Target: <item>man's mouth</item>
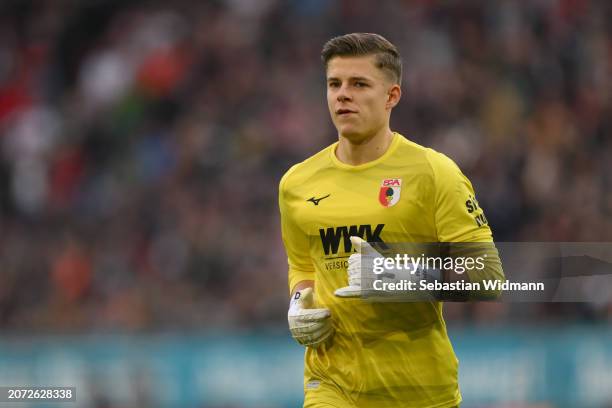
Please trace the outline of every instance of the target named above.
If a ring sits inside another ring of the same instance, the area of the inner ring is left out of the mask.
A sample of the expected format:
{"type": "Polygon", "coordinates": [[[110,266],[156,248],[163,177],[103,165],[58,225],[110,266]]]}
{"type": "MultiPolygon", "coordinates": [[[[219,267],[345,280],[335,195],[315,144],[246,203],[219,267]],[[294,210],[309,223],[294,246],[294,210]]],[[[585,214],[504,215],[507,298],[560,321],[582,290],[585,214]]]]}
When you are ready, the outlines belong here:
{"type": "Polygon", "coordinates": [[[337,111],[336,109],[336,114],[339,115],[347,115],[352,113],[356,113],[355,111],[347,109],[338,109],[337,111]]]}

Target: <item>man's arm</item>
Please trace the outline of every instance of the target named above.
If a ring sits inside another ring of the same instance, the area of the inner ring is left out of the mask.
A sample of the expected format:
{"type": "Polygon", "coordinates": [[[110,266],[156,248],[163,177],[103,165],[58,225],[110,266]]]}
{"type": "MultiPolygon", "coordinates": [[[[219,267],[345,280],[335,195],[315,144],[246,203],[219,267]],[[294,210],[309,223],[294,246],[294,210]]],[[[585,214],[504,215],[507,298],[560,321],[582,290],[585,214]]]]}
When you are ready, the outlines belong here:
{"type": "MultiPolygon", "coordinates": [[[[466,271],[445,271],[443,278],[445,282],[456,282],[462,280],[473,283],[480,283],[486,280],[505,280],[502,266],[498,252],[493,241],[492,231],[489,226],[483,210],[479,205],[472,184],[452,160],[440,153],[430,150],[428,154],[434,177],[435,191],[435,212],[434,216],[438,241],[447,244],[447,255],[455,259],[463,258],[480,259],[483,268],[470,268],[466,271]]],[[[501,291],[485,290],[481,284],[481,291],[440,293],[441,300],[453,301],[472,300],[491,300],[500,296],[501,291]]]]}
{"type": "Polygon", "coordinates": [[[470,259],[478,261],[472,267],[468,268],[463,267],[459,270],[444,270],[443,277],[444,282],[450,283],[463,281],[467,283],[478,283],[481,290],[442,292],[439,295],[441,301],[465,301],[494,300],[501,295],[501,290],[495,289],[486,289],[482,281],[493,280],[506,281],[498,251],[493,242],[483,242],[481,243],[450,243],[449,257],[456,259],[470,259]]]}
{"type": "Polygon", "coordinates": [[[314,269],[310,255],[309,241],[308,237],[300,226],[299,221],[295,219],[295,212],[290,204],[289,193],[288,180],[292,170],[289,170],[282,178],[279,185],[279,204],[281,231],[282,239],[287,256],[288,266],[288,279],[289,293],[292,295],[298,286],[304,282],[314,282],[314,269]]]}
{"type": "Polygon", "coordinates": [[[282,179],[279,186],[279,205],[281,220],[282,237],[287,255],[289,269],[288,274],[289,289],[291,294],[288,313],[288,323],[292,337],[300,344],[311,347],[318,347],[333,335],[334,330],[331,320],[331,312],[327,309],[315,308],[314,291],[314,270],[309,252],[309,239],[294,218],[294,214],[287,202],[286,195],[286,183],[290,170],[282,179]]]}

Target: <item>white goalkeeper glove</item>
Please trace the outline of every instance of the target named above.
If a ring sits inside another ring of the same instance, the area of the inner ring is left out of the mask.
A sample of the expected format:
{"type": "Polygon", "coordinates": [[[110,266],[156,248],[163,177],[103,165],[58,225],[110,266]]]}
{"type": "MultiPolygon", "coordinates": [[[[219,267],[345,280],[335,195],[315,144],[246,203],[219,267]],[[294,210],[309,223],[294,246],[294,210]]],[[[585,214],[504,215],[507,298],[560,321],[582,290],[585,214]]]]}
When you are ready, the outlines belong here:
{"type": "Polygon", "coordinates": [[[331,320],[331,313],[328,309],[322,308],[313,308],[314,304],[314,296],[313,289],[309,287],[304,289],[296,291],[292,297],[288,313],[288,321],[290,330],[293,338],[299,343],[305,346],[316,348],[325,342],[335,332],[331,320]]]}
{"type": "Polygon", "coordinates": [[[366,296],[382,296],[387,297],[392,296],[399,299],[410,300],[433,300],[433,294],[418,289],[420,280],[431,282],[440,279],[441,273],[436,270],[428,270],[421,268],[417,268],[412,264],[398,269],[397,265],[391,268],[384,268],[384,272],[378,274],[374,272],[374,258],[386,258],[373,248],[368,242],[357,236],[351,236],[350,240],[357,252],[351,255],[348,260],[348,286],[336,290],[334,295],[344,298],[352,298],[366,296]],[[384,284],[396,284],[403,281],[414,282],[413,286],[416,290],[393,290],[375,289],[375,280],[379,281],[376,287],[382,288],[384,284]]]}

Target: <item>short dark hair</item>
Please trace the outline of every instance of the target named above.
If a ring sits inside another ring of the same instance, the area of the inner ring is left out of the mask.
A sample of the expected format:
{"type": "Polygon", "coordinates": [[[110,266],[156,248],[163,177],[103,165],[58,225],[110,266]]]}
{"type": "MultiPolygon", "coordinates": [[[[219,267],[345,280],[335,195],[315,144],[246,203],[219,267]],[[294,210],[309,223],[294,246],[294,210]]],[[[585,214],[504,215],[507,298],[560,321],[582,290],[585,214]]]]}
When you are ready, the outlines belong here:
{"type": "Polygon", "coordinates": [[[376,66],[380,69],[388,72],[394,81],[401,85],[402,73],[402,66],[401,57],[396,47],[389,41],[379,34],[369,33],[351,33],[330,39],[323,47],[321,54],[322,59],[326,67],[331,59],[337,56],[359,56],[374,55],[376,58],[376,66]]]}

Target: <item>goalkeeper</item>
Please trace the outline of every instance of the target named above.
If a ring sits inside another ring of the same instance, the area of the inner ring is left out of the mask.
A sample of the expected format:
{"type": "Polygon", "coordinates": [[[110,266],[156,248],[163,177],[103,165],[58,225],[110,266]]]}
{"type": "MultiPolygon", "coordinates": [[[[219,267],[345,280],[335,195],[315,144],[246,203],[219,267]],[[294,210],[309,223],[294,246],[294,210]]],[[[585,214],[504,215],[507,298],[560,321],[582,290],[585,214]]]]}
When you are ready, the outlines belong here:
{"type": "MultiPolygon", "coordinates": [[[[356,33],[331,39],[325,44],[322,53],[326,74],[328,108],[338,134],[338,141],[288,170],[281,180],[279,189],[282,235],[288,258],[290,302],[288,316],[290,330],[296,341],[305,346],[304,407],[448,408],[458,406],[461,401],[458,379],[458,363],[449,340],[442,314],[442,300],[494,297],[497,293],[429,293],[427,298],[411,302],[372,302],[363,298],[372,276],[359,251],[371,248],[365,242],[383,246],[394,243],[488,243],[494,250],[492,234],[469,181],[449,158],[431,149],[421,146],[390,130],[390,114],[401,98],[401,59],[395,46],[379,35],[356,33]]],[[[441,270],[415,268],[403,277],[408,280],[453,281],[457,275],[441,270]]],[[[461,279],[478,280],[484,277],[504,279],[496,250],[489,253],[483,275],[467,273],[461,279]]],[[[391,272],[385,279],[402,277],[391,272]]]]}

